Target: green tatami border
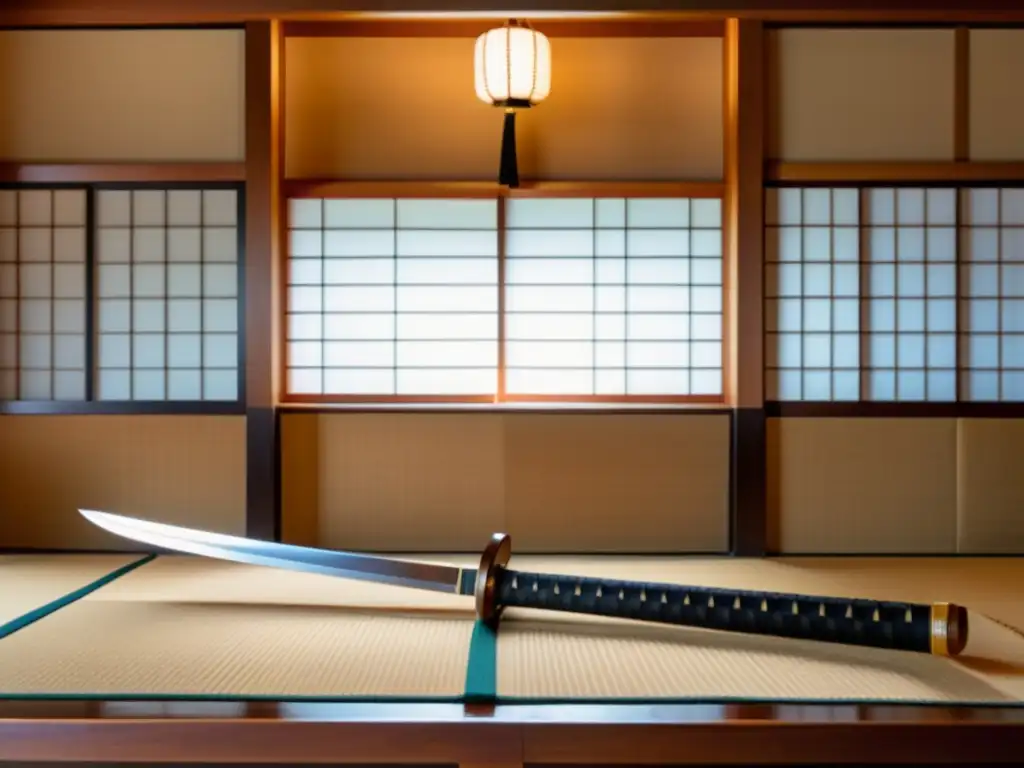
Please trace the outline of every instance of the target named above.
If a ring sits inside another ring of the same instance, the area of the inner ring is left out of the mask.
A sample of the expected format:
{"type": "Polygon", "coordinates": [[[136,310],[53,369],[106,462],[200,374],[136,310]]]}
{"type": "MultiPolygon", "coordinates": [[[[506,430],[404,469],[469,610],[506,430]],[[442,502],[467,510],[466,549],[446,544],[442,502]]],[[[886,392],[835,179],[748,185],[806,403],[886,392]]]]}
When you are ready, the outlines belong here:
{"type": "Polygon", "coordinates": [[[495,701],[497,694],[497,623],[492,627],[478,618],[474,626],[468,653],[465,690],[463,699],[467,703],[490,703],[495,701]]]}
{"type": "Polygon", "coordinates": [[[0,640],[36,622],[85,597],[156,558],[157,554],[149,554],[120,567],[87,584],[14,619],[0,626],[0,640]]]}

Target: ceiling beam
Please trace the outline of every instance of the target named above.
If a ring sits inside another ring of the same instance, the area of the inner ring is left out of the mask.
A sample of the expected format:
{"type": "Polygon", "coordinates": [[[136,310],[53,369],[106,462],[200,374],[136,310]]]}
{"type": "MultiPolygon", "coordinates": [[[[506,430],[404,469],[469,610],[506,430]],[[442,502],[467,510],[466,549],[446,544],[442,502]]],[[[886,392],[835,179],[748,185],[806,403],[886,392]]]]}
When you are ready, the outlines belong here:
{"type": "Polygon", "coordinates": [[[674,19],[722,19],[732,17],[772,22],[869,23],[949,23],[964,22],[991,23],[1024,22],[1024,6],[1015,0],[934,0],[926,3],[913,0],[424,0],[218,0],[177,0],[173,3],[150,0],[5,0],[0,7],[0,26],[125,25],[229,23],[271,19],[304,20],[339,20],[377,14],[443,14],[483,18],[518,14],[534,19],[580,15],[608,19],[608,15],[668,16],[674,19]]]}

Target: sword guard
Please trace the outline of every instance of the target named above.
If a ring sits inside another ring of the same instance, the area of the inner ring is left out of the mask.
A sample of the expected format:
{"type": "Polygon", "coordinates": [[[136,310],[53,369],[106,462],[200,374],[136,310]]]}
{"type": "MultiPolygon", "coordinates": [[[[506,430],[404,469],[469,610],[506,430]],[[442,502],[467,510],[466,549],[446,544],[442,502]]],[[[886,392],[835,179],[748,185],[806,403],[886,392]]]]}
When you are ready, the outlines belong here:
{"type": "Polygon", "coordinates": [[[500,615],[502,607],[497,598],[497,587],[500,573],[508,564],[511,554],[511,540],[509,535],[495,532],[482,554],[477,573],[474,592],[477,616],[483,623],[492,624],[500,615]]]}

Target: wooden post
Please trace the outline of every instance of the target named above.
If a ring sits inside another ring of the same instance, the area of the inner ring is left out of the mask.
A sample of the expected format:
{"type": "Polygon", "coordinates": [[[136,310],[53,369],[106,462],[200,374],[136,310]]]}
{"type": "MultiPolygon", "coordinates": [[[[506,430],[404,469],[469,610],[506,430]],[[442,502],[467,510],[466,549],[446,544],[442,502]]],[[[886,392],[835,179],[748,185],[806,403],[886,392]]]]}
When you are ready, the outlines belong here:
{"type": "Polygon", "coordinates": [[[763,23],[758,20],[728,19],[724,41],[725,117],[725,215],[727,329],[726,392],[733,407],[731,489],[731,512],[732,552],[740,556],[762,556],[767,549],[766,479],[767,475],[766,425],[764,405],[763,302],[763,244],[765,89],[765,51],[763,23]]]}

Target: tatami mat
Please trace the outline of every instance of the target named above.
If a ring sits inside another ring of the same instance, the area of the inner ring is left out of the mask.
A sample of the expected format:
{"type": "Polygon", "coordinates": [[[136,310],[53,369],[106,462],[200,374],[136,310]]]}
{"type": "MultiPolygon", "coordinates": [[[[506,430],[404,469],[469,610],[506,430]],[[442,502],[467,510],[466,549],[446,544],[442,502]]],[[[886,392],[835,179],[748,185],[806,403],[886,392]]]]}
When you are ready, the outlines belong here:
{"type": "MultiPolygon", "coordinates": [[[[888,701],[991,704],[1024,703],[1024,603],[1015,587],[1024,581],[1024,560],[824,559],[764,560],[521,556],[509,565],[518,569],[732,587],[927,602],[948,599],[971,609],[971,638],[964,655],[955,661],[922,655],[523,610],[507,610],[495,646],[474,635],[473,599],[189,557],[161,557],[0,641],[0,696],[235,697],[402,699],[459,699],[471,688],[471,656],[486,670],[475,689],[507,701],[661,700],[888,701]]],[[[418,558],[475,566],[475,557],[418,558]]]]}
{"type": "Polygon", "coordinates": [[[464,693],[471,636],[475,621],[472,602],[447,595],[187,557],[161,557],[80,601],[0,642],[0,696],[29,694],[125,697],[183,696],[312,697],[387,699],[457,699],[464,693]]]}
{"type": "Polygon", "coordinates": [[[0,634],[5,634],[4,628],[12,629],[15,622],[78,590],[82,589],[125,566],[141,559],[141,555],[98,554],[94,555],[27,555],[0,555],[0,634]]]}
{"type": "Polygon", "coordinates": [[[497,696],[507,700],[652,700],[725,699],[885,701],[1000,703],[1024,701],[1024,638],[1013,628],[1024,629],[1024,606],[1013,585],[1024,583],[1024,560],[827,559],[766,560],[625,558],[517,558],[509,565],[522,570],[665,581],[677,583],[816,594],[927,602],[948,600],[966,605],[971,612],[970,640],[961,658],[953,660],[925,655],[749,635],[724,633],[526,610],[507,610],[497,639],[497,696]]]}

